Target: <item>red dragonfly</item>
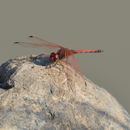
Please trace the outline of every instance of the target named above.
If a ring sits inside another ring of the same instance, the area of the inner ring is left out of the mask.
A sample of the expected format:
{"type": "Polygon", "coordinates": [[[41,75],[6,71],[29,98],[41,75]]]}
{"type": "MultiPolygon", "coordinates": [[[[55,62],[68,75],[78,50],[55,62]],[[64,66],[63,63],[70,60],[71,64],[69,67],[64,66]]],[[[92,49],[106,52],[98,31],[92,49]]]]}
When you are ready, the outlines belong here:
{"type": "Polygon", "coordinates": [[[76,71],[80,73],[79,68],[76,61],[74,54],[83,53],[100,53],[104,51],[99,49],[95,50],[76,50],[65,48],[63,46],[53,43],[47,41],[36,36],[33,35],[28,37],[34,38],[38,40],[42,41],[42,43],[38,43],[26,42],[13,42],[16,44],[21,44],[30,45],[36,47],[45,47],[54,48],[58,49],[57,52],[53,52],[51,53],[49,59],[50,57],[51,62],[52,62],[54,63],[63,59],[66,59],[66,64],[69,64],[68,58],[71,57],[72,57],[74,68],[76,71]]]}

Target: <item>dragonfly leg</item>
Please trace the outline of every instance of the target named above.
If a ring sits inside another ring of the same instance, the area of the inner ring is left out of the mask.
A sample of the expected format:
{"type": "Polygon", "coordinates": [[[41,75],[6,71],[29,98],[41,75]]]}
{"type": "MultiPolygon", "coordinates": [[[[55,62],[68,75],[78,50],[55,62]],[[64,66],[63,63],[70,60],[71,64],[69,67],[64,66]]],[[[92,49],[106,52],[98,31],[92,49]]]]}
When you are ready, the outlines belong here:
{"type": "Polygon", "coordinates": [[[62,65],[66,64],[62,61],[60,60],[56,62],[58,63],[56,64],[62,65]]]}
{"type": "Polygon", "coordinates": [[[46,65],[46,69],[53,67],[52,66],[52,64],[50,64],[46,63],[45,67],[46,65]]]}
{"type": "Polygon", "coordinates": [[[63,70],[65,66],[64,67],[65,63],[63,61],[59,60],[58,62],[57,60],[57,64],[61,66],[62,66],[62,70],[63,70]]]}

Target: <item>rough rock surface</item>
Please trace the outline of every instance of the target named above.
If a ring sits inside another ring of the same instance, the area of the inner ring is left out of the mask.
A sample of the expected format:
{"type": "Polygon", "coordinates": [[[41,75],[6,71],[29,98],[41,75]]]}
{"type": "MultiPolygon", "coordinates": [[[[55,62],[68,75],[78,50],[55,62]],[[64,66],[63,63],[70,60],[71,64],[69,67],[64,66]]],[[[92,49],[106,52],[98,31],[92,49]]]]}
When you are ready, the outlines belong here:
{"type": "Polygon", "coordinates": [[[36,57],[34,56],[29,58],[23,57],[17,58],[6,62],[0,66],[0,130],[130,130],[130,116],[122,106],[117,102],[115,98],[110,95],[107,91],[99,87],[86,78],[78,74],[70,67],[60,62],[55,65],[47,65],[50,63],[47,56],[42,55],[36,57]]]}

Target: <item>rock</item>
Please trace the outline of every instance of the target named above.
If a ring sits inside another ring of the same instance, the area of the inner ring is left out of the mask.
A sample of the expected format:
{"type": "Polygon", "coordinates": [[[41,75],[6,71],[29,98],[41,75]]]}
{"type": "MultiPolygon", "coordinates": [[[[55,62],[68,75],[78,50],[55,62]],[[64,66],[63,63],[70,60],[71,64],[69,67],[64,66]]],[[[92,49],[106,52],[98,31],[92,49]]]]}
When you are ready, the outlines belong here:
{"type": "Polygon", "coordinates": [[[0,66],[0,130],[130,130],[130,117],[126,110],[117,102],[115,98],[110,95],[107,91],[99,87],[95,84],[85,77],[78,74],[69,66],[64,63],[51,64],[47,56],[45,55],[38,56],[33,56],[29,58],[23,57],[17,58],[6,62],[0,66]]]}

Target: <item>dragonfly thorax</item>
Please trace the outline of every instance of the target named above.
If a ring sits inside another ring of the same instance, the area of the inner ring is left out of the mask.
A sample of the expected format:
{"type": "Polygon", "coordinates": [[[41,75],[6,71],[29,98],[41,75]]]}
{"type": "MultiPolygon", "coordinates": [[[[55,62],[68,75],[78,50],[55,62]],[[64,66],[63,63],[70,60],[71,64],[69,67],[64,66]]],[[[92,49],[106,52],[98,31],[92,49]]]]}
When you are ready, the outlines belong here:
{"type": "MultiPolygon", "coordinates": [[[[66,51],[67,53],[69,49],[62,48],[60,49],[55,53],[56,52],[52,52],[50,56],[50,60],[53,62],[56,62],[57,61],[65,58],[65,54],[67,54],[66,51]]],[[[68,54],[69,54],[69,53],[68,52],[68,54]]]]}

